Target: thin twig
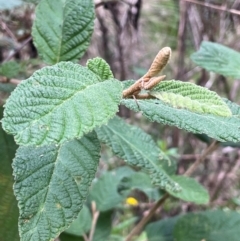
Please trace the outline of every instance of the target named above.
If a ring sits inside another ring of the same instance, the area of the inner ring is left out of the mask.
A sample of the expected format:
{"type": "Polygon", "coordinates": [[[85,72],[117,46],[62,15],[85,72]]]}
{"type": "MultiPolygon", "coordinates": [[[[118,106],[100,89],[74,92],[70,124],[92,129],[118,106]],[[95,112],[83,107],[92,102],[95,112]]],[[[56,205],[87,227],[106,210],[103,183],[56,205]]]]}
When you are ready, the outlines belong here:
{"type": "Polygon", "coordinates": [[[218,148],[219,144],[219,142],[215,140],[215,141],[212,142],[210,146],[206,149],[205,150],[201,156],[192,164],[184,174],[185,176],[189,176],[192,175],[192,174],[196,169],[199,165],[199,164],[205,160],[208,155],[218,148]]]}
{"type": "Polygon", "coordinates": [[[169,195],[167,192],[150,210],[148,214],[136,225],[130,233],[125,240],[125,241],[129,241],[133,239],[132,238],[140,233],[144,227],[152,217],[160,206],[162,206],[162,205],[169,196],[169,195]]]}
{"type": "MultiPolygon", "coordinates": [[[[144,217],[133,229],[130,233],[125,240],[126,241],[131,241],[133,237],[137,235],[141,232],[144,227],[153,216],[158,208],[163,205],[163,204],[170,196],[167,192],[159,201],[154,204],[154,205],[150,210],[147,216],[144,217]]],[[[199,165],[201,162],[205,160],[206,156],[213,152],[217,147],[218,147],[219,143],[218,141],[213,141],[212,143],[204,152],[190,167],[185,173],[184,175],[187,176],[191,175],[199,165]]]]}
{"type": "Polygon", "coordinates": [[[95,231],[98,218],[100,213],[96,208],[96,203],[94,202],[92,202],[92,211],[93,217],[92,221],[91,230],[89,236],[88,241],[92,241],[93,240],[93,236],[95,231]]]}
{"type": "Polygon", "coordinates": [[[21,82],[21,80],[15,79],[8,79],[5,77],[1,77],[0,75],[0,83],[10,83],[16,85],[20,84],[21,82]]]}
{"type": "Polygon", "coordinates": [[[217,10],[221,11],[225,11],[230,13],[233,14],[240,15],[240,11],[233,9],[228,9],[227,7],[223,6],[219,6],[212,4],[204,2],[206,3],[203,3],[197,0],[181,0],[184,1],[196,4],[207,7],[217,10]]]}
{"type": "Polygon", "coordinates": [[[9,55],[8,56],[3,62],[7,62],[8,61],[16,54],[20,51],[23,49],[21,48],[24,48],[32,39],[31,35],[30,37],[25,40],[21,45],[20,47],[19,47],[13,52],[9,55]]]}

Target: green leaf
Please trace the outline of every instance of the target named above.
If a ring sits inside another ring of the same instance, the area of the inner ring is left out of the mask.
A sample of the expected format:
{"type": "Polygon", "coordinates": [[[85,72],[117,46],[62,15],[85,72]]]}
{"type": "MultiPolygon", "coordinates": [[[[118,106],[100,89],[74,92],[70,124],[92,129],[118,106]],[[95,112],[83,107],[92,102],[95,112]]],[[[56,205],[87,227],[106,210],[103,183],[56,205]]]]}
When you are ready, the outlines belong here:
{"type": "Polygon", "coordinates": [[[179,184],[183,191],[175,193],[177,192],[168,191],[171,195],[182,200],[189,202],[193,202],[197,204],[207,204],[209,201],[209,195],[207,190],[195,180],[192,178],[187,177],[183,176],[171,176],[172,179],[179,184]]]}
{"type": "MultiPolygon", "coordinates": [[[[155,222],[151,223],[147,225],[146,229],[148,240],[149,241],[174,241],[173,234],[173,230],[176,223],[179,218],[179,216],[173,218],[169,218],[155,222]]],[[[191,241],[195,241],[197,240],[193,240],[191,241]]]]}
{"type": "Polygon", "coordinates": [[[174,228],[174,238],[179,241],[196,241],[209,240],[207,238],[210,232],[211,228],[208,218],[200,214],[187,214],[179,219],[174,228]]]}
{"type": "Polygon", "coordinates": [[[176,191],[180,190],[178,184],[172,181],[171,179],[161,167],[161,161],[164,161],[164,156],[149,135],[145,133],[140,129],[136,127],[128,125],[124,121],[116,117],[109,121],[107,125],[97,129],[98,138],[103,142],[110,146],[115,154],[122,158],[130,164],[134,166],[137,166],[142,168],[148,172],[150,176],[153,183],[160,186],[163,189],[176,191]]]}
{"type": "Polygon", "coordinates": [[[206,88],[196,85],[192,83],[172,80],[170,81],[163,81],[153,89],[150,92],[150,94],[175,108],[186,109],[193,112],[202,113],[207,113],[226,117],[230,117],[232,114],[226,103],[218,96],[216,92],[211,91],[206,88]]]}
{"type": "Polygon", "coordinates": [[[52,143],[62,143],[67,140],[80,137],[97,127],[105,123],[114,116],[117,111],[122,95],[122,87],[121,82],[113,79],[102,81],[88,69],[79,65],[68,62],[62,62],[53,66],[43,68],[35,73],[28,79],[19,84],[6,102],[3,123],[3,128],[8,132],[14,135],[17,143],[24,145],[42,145],[52,143]]]}
{"type": "Polygon", "coordinates": [[[232,49],[217,43],[207,42],[208,41],[203,41],[198,52],[194,53],[191,57],[192,60],[198,65],[208,70],[208,71],[212,71],[223,75],[232,77],[236,78],[240,78],[240,68],[239,70],[240,62],[240,53],[232,49]]]}
{"type": "Polygon", "coordinates": [[[20,147],[17,152],[13,164],[14,174],[15,178],[14,191],[17,198],[20,211],[19,225],[21,241],[49,241],[54,239],[71,224],[73,220],[77,218],[88,193],[88,189],[95,175],[99,160],[100,145],[94,132],[83,137],[79,140],[74,140],[67,142],[60,146],[51,145],[40,147],[20,147]]]}
{"type": "Polygon", "coordinates": [[[112,221],[113,211],[110,211],[106,212],[101,212],[98,218],[97,222],[96,227],[93,238],[93,241],[104,241],[108,240],[109,235],[110,235],[112,227],[112,221]]]}
{"type": "Polygon", "coordinates": [[[72,235],[78,236],[82,236],[88,232],[91,228],[91,224],[92,220],[91,214],[89,210],[86,205],[83,205],[83,207],[78,216],[76,220],[74,220],[74,221],[67,230],[64,231],[72,235]]]}
{"type": "Polygon", "coordinates": [[[22,1],[20,0],[6,0],[8,1],[4,0],[0,0],[0,10],[5,10],[9,9],[10,10],[21,5],[22,3],[22,1]]]}
{"type": "Polygon", "coordinates": [[[124,197],[118,193],[118,186],[120,181],[118,176],[117,176],[113,173],[109,173],[107,172],[98,179],[97,182],[93,183],[93,185],[90,193],[90,197],[91,201],[95,201],[97,206],[97,210],[104,212],[110,210],[114,208],[121,203],[124,199],[124,197]]]}
{"type": "Polygon", "coordinates": [[[108,65],[106,61],[101,58],[98,57],[93,59],[88,60],[87,64],[86,64],[89,69],[98,76],[99,76],[101,80],[105,80],[114,78],[114,77],[109,65],[108,65]]]}
{"type": "Polygon", "coordinates": [[[63,61],[72,61],[81,58],[88,47],[93,30],[94,16],[94,5],[92,0],[41,0],[36,9],[36,15],[32,30],[32,34],[35,46],[44,60],[49,64],[54,64],[63,61]]]}
{"type": "MultiPolygon", "coordinates": [[[[14,180],[13,180],[11,164],[13,158],[17,147],[14,141],[12,136],[7,135],[3,130],[1,126],[0,127],[0,185],[0,194],[1,192],[0,199],[0,240],[5,241],[19,241],[18,226],[18,215],[19,215],[16,198],[13,193],[13,189],[12,188],[14,180]]],[[[4,108],[0,107],[0,119],[3,114],[3,109],[4,108]]]]}
{"type": "Polygon", "coordinates": [[[211,230],[211,232],[208,239],[210,241],[227,241],[225,240],[237,241],[239,240],[240,230],[239,231],[240,221],[240,216],[239,212],[215,210],[216,211],[208,211],[203,213],[205,217],[209,219],[211,230]]]}
{"type": "Polygon", "coordinates": [[[6,92],[9,93],[13,91],[16,87],[17,86],[9,83],[0,83],[0,91],[6,92]]]}
{"type": "Polygon", "coordinates": [[[203,114],[192,112],[188,110],[182,109],[177,109],[157,99],[153,100],[137,100],[137,104],[134,99],[123,99],[121,103],[127,107],[137,112],[142,111],[144,116],[148,118],[151,121],[155,121],[167,125],[176,126],[181,129],[185,129],[187,131],[200,134],[204,133],[213,138],[220,141],[227,141],[240,142],[240,124],[239,120],[240,116],[240,109],[239,105],[235,104],[228,100],[224,100],[230,109],[232,113],[232,117],[224,117],[208,114],[203,114]]]}
{"type": "Polygon", "coordinates": [[[175,240],[180,241],[199,241],[203,240],[210,241],[224,241],[228,240],[235,241],[239,241],[240,229],[239,231],[240,219],[240,214],[236,212],[230,211],[205,211],[207,212],[202,212],[194,214],[188,214],[178,219],[178,221],[175,226],[174,231],[174,236],[175,240]]]}
{"type": "Polygon", "coordinates": [[[20,71],[21,66],[15,61],[8,61],[10,62],[6,62],[0,65],[0,75],[5,76],[8,78],[12,78],[17,76],[20,71]]]}

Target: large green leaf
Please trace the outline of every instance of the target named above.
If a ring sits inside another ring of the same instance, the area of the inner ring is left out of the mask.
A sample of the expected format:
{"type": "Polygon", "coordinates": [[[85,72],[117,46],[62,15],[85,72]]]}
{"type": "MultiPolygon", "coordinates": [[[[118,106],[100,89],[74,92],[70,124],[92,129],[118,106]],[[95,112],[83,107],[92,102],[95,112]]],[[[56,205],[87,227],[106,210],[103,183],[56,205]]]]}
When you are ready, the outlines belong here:
{"type": "MultiPolygon", "coordinates": [[[[14,141],[12,136],[7,135],[3,130],[0,125],[0,241],[19,241],[18,228],[18,216],[19,214],[17,206],[17,202],[15,197],[13,193],[13,180],[11,164],[13,158],[17,147],[14,141]]],[[[3,114],[3,109],[4,108],[0,107],[0,119],[3,114]]]]}
{"type": "Polygon", "coordinates": [[[240,215],[238,212],[230,211],[224,211],[217,210],[213,211],[207,211],[196,213],[192,213],[185,215],[180,215],[173,218],[169,218],[149,224],[146,229],[148,236],[148,241],[204,241],[202,240],[211,241],[227,241],[225,240],[237,241],[239,240],[240,232],[239,228],[240,222],[240,215]]]}
{"type": "Polygon", "coordinates": [[[19,224],[21,241],[49,241],[54,239],[63,231],[67,228],[78,215],[80,211],[88,193],[88,189],[95,175],[99,160],[100,145],[95,133],[91,133],[78,140],[74,140],[67,142],[60,146],[55,145],[51,145],[40,147],[20,147],[17,152],[13,164],[15,180],[14,191],[17,198],[20,211],[19,224]]]}
{"type": "Polygon", "coordinates": [[[239,70],[240,62],[240,53],[232,49],[217,43],[207,42],[208,41],[203,41],[198,52],[194,53],[191,57],[191,58],[195,63],[209,71],[212,71],[226,76],[230,76],[236,78],[240,78],[240,68],[239,70]]]}
{"type": "Polygon", "coordinates": [[[197,204],[207,204],[209,201],[209,195],[206,189],[198,183],[198,182],[191,178],[183,176],[171,176],[172,179],[179,184],[182,189],[182,191],[180,192],[175,192],[169,191],[169,193],[173,196],[188,202],[193,202],[197,204]]]}
{"type": "Polygon", "coordinates": [[[137,100],[137,102],[132,99],[125,99],[121,101],[125,106],[135,111],[142,111],[144,116],[148,118],[151,121],[155,121],[163,124],[168,125],[176,126],[181,129],[185,129],[187,131],[200,134],[204,133],[211,137],[220,141],[227,141],[240,142],[240,124],[239,120],[240,114],[240,109],[239,105],[233,103],[225,99],[225,101],[232,113],[232,117],[223,117],[210,114],[202,114],[183,109],[178,109],[171,106],[167,104],[160,100],[155,99],[149,100],[137,100]]]}
{"type": "Polygon", "coordinates": [[[171,180],[171,179],[162,168],[161,163],[164,163],[164,155],[156,145],[150,136],[138,128],[127,124],[119,118],[115,117],[116,118],[110,120],[107,125],[101,127],[97,129],[98,138],[103,142],[112,147],[114,153],[125,160],[131,165],[140,167],[147,171],[150,175],[152,182],[157,185],[164,189],[171,190],[175,191],[180,190],[178,184],[171,180]]]}
{"type": "Polygon", "coordinates": [[[240,232],[239,228],[240,222],[240,214],[236,212],[230,211],[205,211],[207,212],[202,212],[194,214],[189,214],[179,218],[175,226],[174,231],[174,236],[175,240],[180,241],[200,241],[204,240],[209,241],[224,241],[228,240],[235,241],[239,241],[240,232]]]}
{"type": "Polygon", "coordinates": [[[84,54],[89,44],[93,29],[94,15],[94,5],[92,0],[41,0],[36,10],[36,17],[33,25],[32,32],[34,43],[39,53],[46,62],[50,64],[54,64],[63,61],[69,61],[78,59],[84,54]]]}
{"type": "Polygon", "coordinates": [[[53,66],[43,68],[35,73],[28,79],[22,82],[9,97],[5,106],[4,119],[2,120],[4,129],[15,136],[16,142],[23,145],[42,145],[52,143],[61,143],[67,140],[75,138],[79,138],[84,134],[105,123],[114,116],[118,109],[122,93],[122,87],[121,82],[113,79],[100,81],[98,76],[94,75],[89,69],[70,62],[62,62],[53,66]]]}
{"type": "Polygon", "coordinates": [[[185,109],[189,110],[193,112],[202,113],[207,113],[227,117],[231,116],[232,114],[226,103],[218,96],[216,92],[211,91],[206,88],[196,85],[192,83],[172,80],[170,81],[163,81],[150,91],[150,94],[163,101],[164,102],[169,104],[175,108],[185,109]]]}

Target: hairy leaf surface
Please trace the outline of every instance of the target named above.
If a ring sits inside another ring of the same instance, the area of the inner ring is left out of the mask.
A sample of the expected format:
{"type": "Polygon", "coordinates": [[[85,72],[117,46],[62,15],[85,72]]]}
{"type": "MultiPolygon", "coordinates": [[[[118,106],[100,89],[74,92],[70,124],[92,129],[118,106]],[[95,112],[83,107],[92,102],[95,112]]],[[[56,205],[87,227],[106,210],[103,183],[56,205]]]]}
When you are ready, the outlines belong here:
{"type": "Polygon", "coordinates": [[[3,121],[3,126],[6,131],[14,135],[17,143],[24,145],[42,145],[52,143],[61,143],[67,140],[80,137],[92,130],[97,126],[104,124],[117,112],[122,93],[122,87],[121,82],[113,79],[102,81],[87,68],[81,66],[70,62],[62,62],[53,66],[43,68],[35,73],[28,79],[22,82],[15,90],[7,101],[3,121]]]}
{"type": "Polygon", "coordinates": [[[153,100],[137,100],[137,104],[134,99],[125,99],[121,101],[125,106],[135,111],[142,111],[143,115],[151,121],[155,121],[167,125],[176,126],[181,129],[191,132],[196,133],[204,133],[213,138],[220,141],[227,141],[240,142],[240,109],[239,105],[235,104],[228,100],[224,100],[230,109],[232,113],[232,117],[223,117],[210,114],[203,114],[192,112],[188,110],[182,109],[177,109],[157,99],[153,100]]]}
{"type": "Polygon", "coordinates": [[[106,61],[101,58],[98,57],[93,59],[88,60],[87,65],[88,68],[98,76],[99,76],[101,80],[105,80],[114,78],[114,77],[109,65],[108,65],[106,61]]]}
{"type": "Polygon", "coordinates": [[[92,0],[41,0],[36,9],[36,17],[33,25],[32,32],[34,43],[39,53],[47,64],[54,64],[63,61],[70,61],[78,59],[84,54],[89,44],[93,29],[94,15],[94,6],[92,0]]]}
{"type": "Polygon", "coordinates": [[[162,168],[161,162],[165,163],[164,162],[164,155],[156,145],[150,136],[137,127],[131,126],[127,124],[119,118],[115,117],[116,118],[110,120],[107,125],[97,129],[98,138],[103,142],[104,142],[112,148],[114,153],[125,160],[131,165],[140,167],[147,171],[150,175],[151,179],[154,184],[158,185],[163,189],[176,191],[180,189],[177,183],[174,182],[166,173],[162,168]]]}
{"type": "Polygon", "coordinates": [[[240,78],[240,68],[239,70],[240,62],[240,53],[232,49],[217,43],[207,42],[208,41],[203,41],[198,52],[194,53],[191,57],[191,58],[195,63],[209,71],[212,71],[223,75],[232,77],[236,78],[240,78]]]}
{"type": "Polygon", "coordinates": [[[175,192],[169,191],[170,194],[175,197],[188,202],[193,202],[197,204],[207,204],[209,201],[209,196],[208,192],[205,188],[192,178],[187,177],[183,176],[171,176],[172,179],[179,184],[182,189],[182,191],[180,192],[175,192]]]}
{"type": "Polygon", "coordinates": [[[88,193],[88,189],[95,175],[99,160],[100,145],[95,133],[91,133],[78,140],[73,140],[65,143],[61,146],[51,145],[40,147],[20,147],[17,152],[13,164],[15,180],[14,191],[17,198],[20,211],[19,226],[21,239],[24,241],[47,241],[54,240],[59,234],[67,228],[78,215],[80,211],[88,193]]]}
{"type": "Polygon", "coordinates": [[[185,82],[172,80],[170,81],[162,81],[160,84],[150,91],[150,94],[163,101],[164,102],[169,104],[175,108],[186,109],[194,112],[201,113],[206,113],[218,115],[227,117],[232,115],[231,111],[225,102],[216,93],[205,88],[188,82],[185,82]]]}

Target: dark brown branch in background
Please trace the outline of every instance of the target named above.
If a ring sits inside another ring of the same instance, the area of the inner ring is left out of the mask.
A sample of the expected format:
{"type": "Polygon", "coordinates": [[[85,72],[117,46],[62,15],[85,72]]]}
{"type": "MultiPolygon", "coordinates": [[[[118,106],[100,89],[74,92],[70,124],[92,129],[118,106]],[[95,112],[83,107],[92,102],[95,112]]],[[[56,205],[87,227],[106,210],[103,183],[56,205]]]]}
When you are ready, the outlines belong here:
{"type": "Polygon", "coordinates": [[[20,47],[19,47],[15,50],[14,51],[14,52],[9,55],[3,62],[7,62],[8,61],[12,58],[15,56],[13,55],[15,55],[23,49],[32,39],[31,35],[30,37],[29,37],[22,43],[20,47]]]}
{"type": "Polygon", "coordinates": [[[220,6],[204,2],[205,3],[195,0],[181,0],[183,3],[183,1],[196,4],[206,7],[207,7],[220,11],[225,11],[232,14],[240,15],[240,11],[233,9],[229,9],[225,6],[224,5],[220,6]]]}

